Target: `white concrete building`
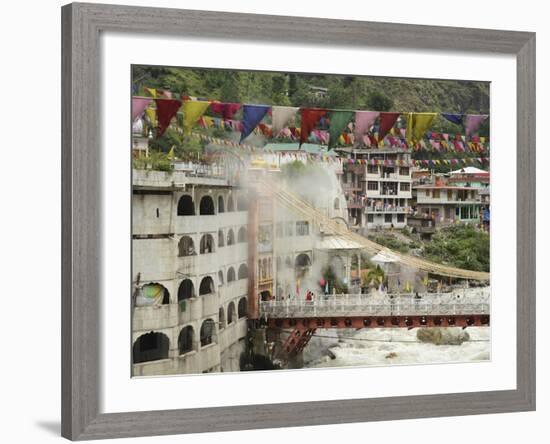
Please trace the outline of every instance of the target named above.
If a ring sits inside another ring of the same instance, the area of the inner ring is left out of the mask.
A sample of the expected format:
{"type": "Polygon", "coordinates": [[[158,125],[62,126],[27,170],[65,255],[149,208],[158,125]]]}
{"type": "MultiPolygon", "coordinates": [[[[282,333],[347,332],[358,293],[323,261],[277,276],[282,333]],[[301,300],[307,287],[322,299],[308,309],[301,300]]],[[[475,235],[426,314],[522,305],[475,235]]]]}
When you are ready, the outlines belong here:
{"type": "Polygon", "coordinates": [[[175,171],[171,173],[153,171],[133,170],[132,223],[132,280],[136,290],[132,316],[133,376],[224,371],[238,371],[240,354],[245,350],[248,270],[247,259],[247,216],[245,191],[239,189],[221,176],[211,175],[194,176],[193,171],[175,171]]]}

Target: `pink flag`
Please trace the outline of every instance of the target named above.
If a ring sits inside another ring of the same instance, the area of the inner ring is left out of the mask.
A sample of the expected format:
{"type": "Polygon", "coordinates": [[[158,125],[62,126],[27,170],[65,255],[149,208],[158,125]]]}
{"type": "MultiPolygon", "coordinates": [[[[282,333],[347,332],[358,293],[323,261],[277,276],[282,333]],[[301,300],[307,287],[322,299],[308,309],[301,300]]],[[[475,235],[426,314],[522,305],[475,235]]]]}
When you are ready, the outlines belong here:
{"type": "Polygon", "coordinates": [[[356,140],[363,140],[362,136],[365,134],[374,123],[374,122],[378,117],[380,112],[370,111],[356,111],[355,116],[355,132],[356,140]]]}
{"type": "Polygon", "coordinates": [[[465,125],[466,137],[473,133],[477,132],[481,124],[487,119],[488,115],[475,115],[469,114],[465,116],[464,127],[465,125]]]}
{"type": "Polygon", "coordinates": [[[139,97],[133,97],[132,100],[132,121],[134,121],[140,117],[143,113],[147,107],[152,101],[152,99],[151,98],[139,97]]]}

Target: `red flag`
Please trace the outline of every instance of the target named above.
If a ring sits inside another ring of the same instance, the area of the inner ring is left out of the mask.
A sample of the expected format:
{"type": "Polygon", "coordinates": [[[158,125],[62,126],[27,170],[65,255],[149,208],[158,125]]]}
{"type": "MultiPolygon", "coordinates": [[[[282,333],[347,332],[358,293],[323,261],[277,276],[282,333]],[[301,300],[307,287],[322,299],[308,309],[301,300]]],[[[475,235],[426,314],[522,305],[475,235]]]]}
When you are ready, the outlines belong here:
{"type": "Polygon", "coordinates": [[[327,111],[326,109],[312,108],[304,108],[300,110],[301,114],[301,124],[300,141],[300,145],[306,142],[310,134],[313,129],[317,124],[322,117],[326,115],[327,111]]]}
{"type": "Polygon", "coordinates": [[[387,133],[393,126],[399,117],[400,113],[396,113],[380,112],[380,121],[378,135],[378,141],[382,140],[387,133]]]}
{"type": "Polygon", "coordinates": [[[157,114],[158,124],[156,137],[159,137],[165,132],[169,125],[171,120],[176,114],[180,107],[182,102],[180,100],[164,99],[155,99],[156,104],[157,108],[157,114]]]}
{"type": "Polygon", "coordinates": [[[223,119],[232,119],[238,110],[240,109],[241,105],[240,103],[232,103],[212,102],[209,109],[216,113],[222,114],[223,119]]]}

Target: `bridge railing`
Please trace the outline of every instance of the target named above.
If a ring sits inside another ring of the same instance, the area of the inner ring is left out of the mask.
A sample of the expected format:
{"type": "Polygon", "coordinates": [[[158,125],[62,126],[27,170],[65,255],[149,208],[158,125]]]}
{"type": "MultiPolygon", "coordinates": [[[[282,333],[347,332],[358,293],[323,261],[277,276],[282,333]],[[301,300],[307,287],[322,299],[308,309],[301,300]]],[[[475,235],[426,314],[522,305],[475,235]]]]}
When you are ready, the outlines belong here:
{"type": "Polygon", "coordinates": [[[269,318],[321,317],[340,316],[406,316],[429,315],[475,315],[490,314],[490,308],[489,299],[488,295],[480,294],[476,298],[467,297],[461,299],[460,295],[450,296],[446,294],[432,294],[428,297],[421,297],[416,299],[411,295],[389,295],[383,298],[366,295],[337,295],[319,296],[313,300],[297,299],[260,301],[260,314],[269,318]]]}

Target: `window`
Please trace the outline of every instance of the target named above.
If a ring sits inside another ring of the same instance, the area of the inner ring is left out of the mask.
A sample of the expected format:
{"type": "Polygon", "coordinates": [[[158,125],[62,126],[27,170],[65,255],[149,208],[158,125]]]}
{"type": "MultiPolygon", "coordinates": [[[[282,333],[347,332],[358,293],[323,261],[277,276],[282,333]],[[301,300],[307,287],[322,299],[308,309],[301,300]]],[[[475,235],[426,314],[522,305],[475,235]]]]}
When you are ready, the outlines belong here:
{"type": "Polygon", "coordinates": [[[232,323],[233,323],[235,315],[235,306],[234,302],[230,302],[227,309],[227,323],[228,325],[232,323]]]}
{"type": "Polygon", "coordinates": [[[211,319],[207,319],[202,323],[200,331],[200,338],[201,346],[205,346],[215,342],[215,322],[211,319]]]}
{"type": "Polygon", "coordinates": [[[227,283],[235,281],[236,277],[235,271],[233,267],[230,267],[227,272],[227,283]]]}
{"type": "Polygon", "coordinates": [[[214,251],[214,240],[212,235],[210,234],[206,234],[201,237],[200,244],[200,254],[206,254],[213,253],[214,251]]]}
{"type": "Polygon", "coordinates": [[[309,235],[309,222],[307,221],[297,221],[296,224],[296,235],[299,236],[305,236],[309,235]]]}
{"type": "Polygon", "coordinates": [[[193,201],[190,195],[182,195],[178,202],[177,213],[178,216],[195,215],[195,210],[193,201]]]}
{"type": "Polygon", "coordinates": [[[178,339],[178,344],[179,354],[181,355],[193,350],[194,331],[192,326],[188,326],[183,328],[180,332],[178,339]]]}
{"type": "Polygon", "coordinates": [[[440,198],[440,190],[433,190],[433,198],[440,198]]]}
{"type": "Polygon", "coordinates": [[[373,214],[367,214],[367,222],[369,223],[373,223],[374,219],[373,214]]]}
{"type": "Polygon", "coordinates": [[[378,182],[374,181],[368,181],[367,185],[367,189],[373,191],[378,190],[378,182]]]}
{"type": "Polygon", "coordinates": [[[205,196],[201,198],[200,205],[199,204],[200,210],[200,215],[214,215],[215,213],[214,204],[213,199],[209,196],[205,196]]]}
{"type": "Polygon", "coordinates": [[[452,190],[447,190],[447,200],[451,201],[453,197],[453,193],[452,190]]]}
{"type": "Polygon", "coordinates": [[[223,213],[225,210],[225,208],[223,196],[219,195],[221,196],[218,196],[218,213],[223,213]]]}
{"type": "Polygon", "coordinates": [[[135,342],[133,346],[133,363],[138,363],[159,360],[168,358],[169,345],[170,345],[168,337],[164,333],[150,332],[139,337],[135,342]]]}
{"type": "Polygon", "coordinates": [[[183,236],[180,240],[178,246],[178,255],[179,257],[190,256],[197,254],[196,253],[194,249],[194,243],[192,238],[188,236],[183,236]]]}
{"type": "Polygon", "coordinates": [[[194,291],[194,287],[193,282],[189,279],[184,279],[180,284],[178,290],[178,303],[180,303],[185,300],[188,299],[195,297],[194,291]]]}
{"type": "Polygon", "coordinates": [[[401,182],[400,185],[400,191],[410,191],[410,183],[401,182]]]}
{"type": "Polygon", "coordinates": [[[235,237],[233,229],[229,229],[227,236],[227,245],[229,246],[235,244],[235,237]]]}
{"type": "Polygon", "coordinates": [[[367,173],[370,174],[378,174],[378,166],[374,165],[367,165],[367,173]]]}
{"type": "Polygon", "coordinates": [[[385,213],[384,218],[385,223],[392,223],[392,214],[386,214],[385,213]]]}
{"type": "Polygon", "coordinates": [[[241,264],[238,270],[238,279],[246,279],[248,276],[248,269],[246,264],[241,264]]]}
{"type": "Polygon", "coordinates": [[[245,227],[241,227],[238,232],[238,241],[239,243],[243,243],[247,242],[247,232],[245,227]]]}
{"type": "Polygon", "coordinates": [[[408,176],[410,174],[410,170],[409,167],[401,167],[400,170],[400,175],[404,176],[408,176]]]}
{"type": "Polygon", "coordinates": [[[431,193],[431,190],[430,189],[426,189],[425,192],[426,197],[430,197],[431,193]]]}
{"type": "Polygon", "coordinates": [[[223,230],[220,229],[218,232],[218,247],[223,247],[225,243],[224,240],[224,235],[223,230]]]}
{"type": "Polygon", "coordinates": [[[247,299],[244,297],[240,299],[238,303],[238,317],[241,318],[245,317],[247,312],[247,299]]]}
{"type": "Polygon", "coordinates": [[[397,222],[399,223],[401,223],[405,222],[405,215],[403,214],[397,214],[397,222]]]}
{"type": "Polygon", "coordinates": [[[204,295],[214,293],[214,284],[213,279],[209,276],[205,276],[202,280],[199,287],[199,295],[204,295]]]}

